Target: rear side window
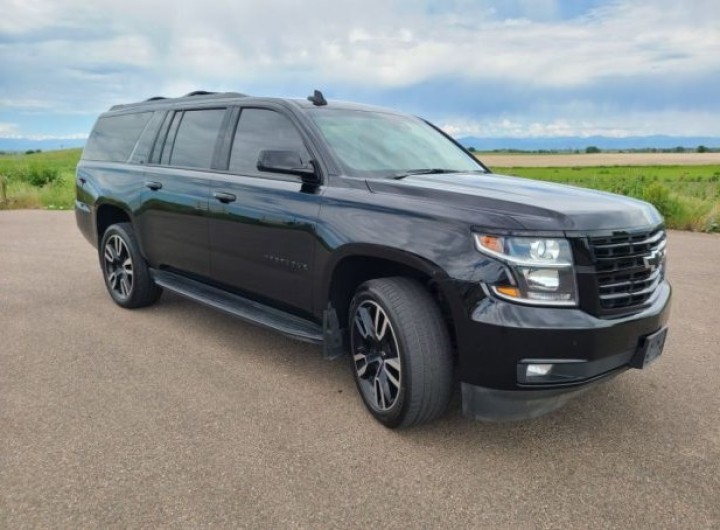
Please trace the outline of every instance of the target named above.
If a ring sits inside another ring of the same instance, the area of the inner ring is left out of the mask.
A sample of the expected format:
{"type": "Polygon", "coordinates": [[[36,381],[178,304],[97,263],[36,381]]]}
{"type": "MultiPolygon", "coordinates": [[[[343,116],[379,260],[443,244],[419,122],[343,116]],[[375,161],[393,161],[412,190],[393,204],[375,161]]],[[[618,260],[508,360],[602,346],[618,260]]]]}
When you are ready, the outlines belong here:
{"type": "MultiPolygon", "coordinates": [[[[215,145],[219,134],[226,109],[207,109],[205,110],[192,110],[184,112],[175,137],[170,157],[170,165],[174,166],[207,169],[211,168],[215,145]]],[[[162,156],[165,158],[165,151],[162,156]]]]}
{"type": "Polygon", "coordinates": [[[83,160],[103,161],[124,162],[128,160],[140,135],[152,116],[153,112],[140,113],[103,117],[98,120],[88,140],[83,153],[83,160]]]}
{"type": "Polygon", "coordinates": [[[258,173],[257,166],[259,155],[262,150],[287,150],[299,153],[303,162],[307,162],[310,157],[299,132],[290,120],[282,114],[271,110],[261,109],[243,109],[241,114],[233,143],[229,171],[242,174],[258,173]]]}

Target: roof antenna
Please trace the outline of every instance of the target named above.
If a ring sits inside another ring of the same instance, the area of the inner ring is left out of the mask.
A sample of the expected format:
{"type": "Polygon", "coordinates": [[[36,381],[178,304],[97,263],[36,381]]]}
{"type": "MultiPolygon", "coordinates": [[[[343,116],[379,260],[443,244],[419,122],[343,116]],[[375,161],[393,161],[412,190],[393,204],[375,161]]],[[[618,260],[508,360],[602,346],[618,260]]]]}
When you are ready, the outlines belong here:
{"type": "Polygon", "coordinates": [[[308,96],[308,98],[306,98],[316,106],[324,106],[328,104],[327,101],[320,90],[314,90],[314,92],[312,96],[308,96]]]}

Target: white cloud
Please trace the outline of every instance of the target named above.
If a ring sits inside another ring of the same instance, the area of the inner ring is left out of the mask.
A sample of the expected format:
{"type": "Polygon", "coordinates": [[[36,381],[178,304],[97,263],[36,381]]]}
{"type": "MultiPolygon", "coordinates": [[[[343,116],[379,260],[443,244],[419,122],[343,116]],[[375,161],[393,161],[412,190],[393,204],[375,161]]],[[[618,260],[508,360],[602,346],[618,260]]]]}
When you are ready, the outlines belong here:
{"type": "MultiPolygon", "coordinates": [[[[449,0],[420,5],[414,0],[364,0],[361,7],[347,0],[316,0],[310,3],[287,0],[197,2],[192,0],[177,0],[173,2],[57,0],[0,0],[0,94],[0,111],[51,107],[63,113],[96,113],[114,103],[158,95],[177,95],[199,88],[247,91],[254,87],[282,87],[292,93],[323,85],[346,86],[369,90],[397,89],[439,79],[460,79],[471,82],[527,88],[528,99],[538,90],[572,90],[597,85],[612,79],[635,79],[641,76],[656,76],[674,80],[720,71],[720,4],[715,0],[616,0],[577,18],[562,20],[559,0],[514,0],[518,17],[501,18],[503,4],[486,0],[449,0]]],[[[587,120],[591,131],[599,127],[598,108],[586,108],[582,118],[564,115],[522,117],[520,129],[524,131],[538,123],[537,132],[574,130],[587,120]]],[[[504,109],[498,109],[495,121],[500,125],[504,109]]],[[[611,124],[610,131],[626,130],[611,124]]]]}
{"type": "Polygon", "coordinates": [[[621,115],[591,116],[579,117],[573,116],[554,118],[545,116],[538,120],[528,116],[520,115],[480,121],[462,119],[439,122],[440,127],[449,134],[456,137],[472,136],[494,138],[509,137],[518,138],[567,137],[578,137],[601,136],[619,138],[633,136],[666,135],[671,136],[718,136],[719,113],[664,111],[656,112],[632,112],[621,115]],[[679,131],[678,124],[682,122],[689,124],[679,131]]]}
{"type": "Polygon", "coordinates": [[[23,98],[12,99],[8,98],[0,98],[0,110],[4,108],[9,108],[17,110],[48,110],[53,108],[52,103],[46,100],[23,98]]]}
{"type": "Polygon", "coordinates": [[[30,140],[84,140],[88,138],[88,133],[72,133],[74,134],[54,135],[15,135],[3,136],[9,138],[14,138],[30,140]]]}
{"type": "MultiPolygon", "coordinates": [[[[299,14],[296,3],[274,2],[276,9],[261,10],[244,3],[226,13],[228,19],[238,21],[235,26],[219,23],[210,10],[199,13],[188,35],[175,26],[162,28],[170,34],[175,52],[170,58],[172,67],[199,67],[199,73],[219,77],[227,76],[229,65],[237,66],[237,74],[254,79],[288,68],[330,80],[389,86],[405,86],[441,75],[458,75],[468,78],[485,79],[490,78],[552,86],[582,85],[602,77],[648,73],[686,74],[720,64],[720,34],[712,20],[712,13],[720,16],[720,4],[705,2],[706,16],[701,18],[695,14],[698,8],[687,3],[660,1],[653,4],[633,2],[598,10],[579,20],[542,22],[492,19],[468,9],[462,18],[457,13],[435,16],[389,8],[384,2],[369,0],[361,11],[350,16],[324,2],[316,8],[323,17],[308,17],[304,6],[299,14]]],[[[535,10],[556,11],[555,2],[542,2],[535,10]]]]}
{"type": "Polygon", "coordinates": [[[25,32],[39,29],[52,25],[57,19],[56,7],[59,7],[50,2],[33,0],[4,0],[2,8],[3,15],[0,19],[0,32],[14,34],[21,34],[25,32]]]}
{"type": "Polygon", "coordinates": [[[17,125],[13,123],[6,123],[0,122],[0,137],[9,137],[17,133],[17,125]]]}
{"type": "Polygon", "coordinates": [[[190,68],[197,76],[257,78],[288,67],[334,80],[395,86],[411,84],[440,74],[454,74],[472,78],[495,78],[552,85],[580,85],[598,77],[659,72],[678,74],[720,64],[720,35],[716,23],[720,14],[720,4],[713,1],[680,2],[665,0],[650,2],[635,0],[598,9],[579,20],[545,20],[558,11],[556,0],[521,1],[533,21],[491,19],[488,9],[464,7],[465,11],[434,15],[412,8],[412,2],[389,3],[384,0],[366,0],[361,10],[353,3],[320,0],[310,5],[289,0],[270,0],[263,2],[219,2],[211,4],[179,0],[167,11],[138,0],[93,3],[94,11],[88,11],[86,3],[75,0],[48,2],[14,0],[4,10],[2,28],[8,31],[52,29],[64,25],[105,24],[108,36],[92,41],[57,40],[28,52],[78,64],[110,62],[157,68],[163,75],[175,75],[190,68]],[[103,13],[102,23],[96,14],[103,13]]]}

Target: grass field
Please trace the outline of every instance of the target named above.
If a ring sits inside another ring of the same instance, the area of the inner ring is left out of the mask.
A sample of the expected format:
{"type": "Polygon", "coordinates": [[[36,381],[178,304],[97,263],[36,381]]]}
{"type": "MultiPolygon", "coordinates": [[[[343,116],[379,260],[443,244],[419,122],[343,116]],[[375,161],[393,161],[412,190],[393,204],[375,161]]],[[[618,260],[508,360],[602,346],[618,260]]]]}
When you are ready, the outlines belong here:
{"type": "MultiPolygon", "coordinates": [[[[720,232],[720,154],[684,154],[681,158],[659,154],[641,154],[603,153],[599,155],[548,155],[494,154],[478,154],[479,158],[489,165],[495,172],[615,192],[649,201],[655,205],[665,217],[667,225],[672,228],[710,232],[720,232]]],[[[0,208],[34,208],[67,209],[72,207],[74,199],[74,170],[81,153],[80,148],[53,152],[0,156],[0,208]]]]}
{"type": "Polygon", "coordinates": [[[67,209],[73,206],[75,192],[74,183],[75,167],[81,155],[82,149],[70,149],[40,153],[0,155],[0,209],[15,208],[32,208],[67,209]]]}
{"type": "Polygon", "coordinates": [[[720,232],[720,165],[689,165],[685,166],[648,166],[562,167],[502,167],[492,166],[493,172],[573,185],[617,193],[645,200],[654,204],[665,218],[668,227],[678,229],[711,232],[720,232]]]}

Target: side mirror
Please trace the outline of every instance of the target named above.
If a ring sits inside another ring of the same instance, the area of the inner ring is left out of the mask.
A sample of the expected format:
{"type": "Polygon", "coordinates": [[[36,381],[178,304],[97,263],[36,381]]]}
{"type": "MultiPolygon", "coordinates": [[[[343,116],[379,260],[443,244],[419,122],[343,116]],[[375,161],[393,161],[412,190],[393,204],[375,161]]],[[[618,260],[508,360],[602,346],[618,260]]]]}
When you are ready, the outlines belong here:
{"type": "Polygon", "coordinates": [[[264,150],[260,152],[256,168],[260,171],[279,173],[300,176],[305,183],[318,183],[319,179],[314,164],[311,162],[303,164],[300,154],[294,151],[280,150],[264,150]]]}

